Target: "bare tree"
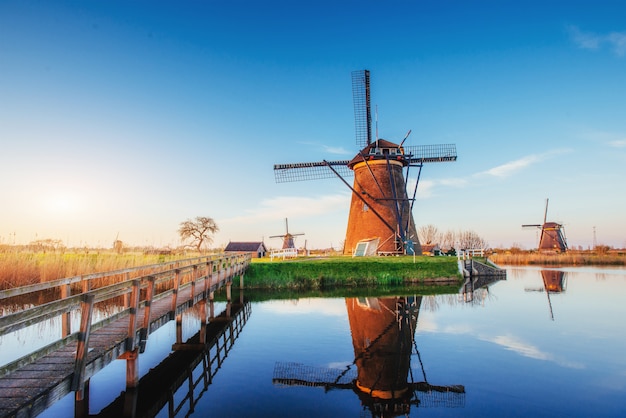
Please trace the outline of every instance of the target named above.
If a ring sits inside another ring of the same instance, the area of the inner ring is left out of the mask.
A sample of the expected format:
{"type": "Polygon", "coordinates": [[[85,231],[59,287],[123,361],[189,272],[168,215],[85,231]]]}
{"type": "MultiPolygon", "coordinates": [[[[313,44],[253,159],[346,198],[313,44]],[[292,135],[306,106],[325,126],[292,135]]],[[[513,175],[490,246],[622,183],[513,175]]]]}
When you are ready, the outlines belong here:
{"type": "Polygon", "coordinates": [[[421,244],[427,245],[436,244],[439,237],[439,233],[437,227],[431,224],[419,227],[418,231],[418,236],[421,244]]]}
{"type": "Polygon", "coordinates": [[[202,244],[210,244],[213,240],[211,235],[219,231],[219,228],[213,219],[209,217],[196,217],[194,221],[189,219],[181,223],[178,232],[182,241],[191,241],[191,245],[195,247],[198,252],[201,252],[202,244]]]}
{"type": "Polygon", "coordinates": [[[449,230],[444,233],[441,234],[440,242],[439,244],[442,250],[449,250],[455,247],[456,241],[456,233],[453,231],[449,230]]]}
{"type": "Polygon", "coordinates": [[[465,231],[460,231],[457,237],[459,244],[460,248],[465,249],[478,249],[482,248],[484,249],[488,248],[488,244],[486,240],[479,236],[476,232],[469,230],[465,231]]]}

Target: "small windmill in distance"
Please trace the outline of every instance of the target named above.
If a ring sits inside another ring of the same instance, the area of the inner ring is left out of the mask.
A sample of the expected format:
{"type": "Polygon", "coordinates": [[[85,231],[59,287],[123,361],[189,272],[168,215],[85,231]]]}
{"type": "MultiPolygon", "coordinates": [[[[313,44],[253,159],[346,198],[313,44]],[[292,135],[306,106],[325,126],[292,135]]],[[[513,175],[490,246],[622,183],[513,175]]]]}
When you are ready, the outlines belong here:
{"type": "Polygon", "coordinates": [[[288,225],[288,220],[289,219],[285,218],[285,223],[286,233],[282,235],[274,235],[269,237],[272,238],[282,238],[283,240],[283,244],[282,249],[295,248],[297,248],[295,246],[294,237],[304,235],[304,233],[300,233],[292,234],[289,232],[288,225]]]}
{"type": "Polygon", "coordinates": [[[555,222],[547,222],[548,203],[550,199],[546,199],[546,204],[543,224],[525,224],[521,226],[524,228],[528,228],[532,227],[541,229],[541,233],[538,250],[542,252],[567,252],[567,245],[563,225],[555,222]]]}

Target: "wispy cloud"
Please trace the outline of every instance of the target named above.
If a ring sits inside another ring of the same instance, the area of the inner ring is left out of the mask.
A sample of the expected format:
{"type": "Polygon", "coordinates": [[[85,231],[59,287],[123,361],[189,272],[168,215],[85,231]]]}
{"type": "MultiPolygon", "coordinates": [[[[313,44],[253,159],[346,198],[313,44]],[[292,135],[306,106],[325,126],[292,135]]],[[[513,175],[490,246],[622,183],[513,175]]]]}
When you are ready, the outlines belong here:
{"type": "Polygon", "coordinates": [[[252,209],[248,210],[245,215],[234,217],[221,221],[226,224],[232,223],[243,224],[247,224],[276,219],[283,219],[288,212],[290,217],[295,217],[317,215],[339,210],[344,210],[349,204],[350,195],[347,193],[343,194],[333,194],[329,195],[305,197],[287,196],[281,196],[261,201],[259,205],[252,209]]]}
{"type": "Polygon", "coordinates": [[[614,54],[621,57],[626,55],[626,32],[613,32],[606,34],[599,34],[591,32],[585,32],[581,30],[576,26],[569,26],[567,29],[573,42],[581,49],[597,50],[606,45],[614,52],[614,54]]]}
{"type": "Polygon", "coordinates": [[[474,174],[475,177],[488,176],[499,177],[501,178],[511,176],[516,172],[524,169],[534,164],[536,164],[558,155],[570,152],[570,150],[564,149],[557,150],[554,150],[539,154],[532,154],[503,164],[481,172],[474,174]]]}
{"type": "Polygon", "coordinates": [[[618,148],[622,148],[626,147],[626,137],[621,133],[612,132],[597,130],[587,130],[582,133],[582,139],[588,140],[605,145],[611,147],[618,148]]]}
{"type": "Polygon", "coordinates": [[[351,155],[356,153],[354,151],[350,151],[342,147],[336,147],[324,145],[322,145],[323,149],[327,152],[331,154],[344,155],[351,155]]]}
{"type": "Polygon", "coordinates": [[[622,139],[618,140],[613,140],[608,143],[611,147],[620,148],[625,148],[626,146],[626,139],[622,139]]]}
{"type": "Polygon", "coordinates": [[[550,354],[543,352],[533,345],[526,343],[512,336],[500,335],[487,340],[489,341],[521,355],[527,357],[542,360],[549,360],[553,357],[550,354]]]}
{"type": "Polygon", "coordinates": [[[343,147],[334,146],[323,144],[317,142],[299,141],[298,143],[320,149],[325,153],[337,155],[355,155],[355,150],[349,150],[343,147]]]}
{"type": "Polygon", "coordinates": [[[581,369],[585,368],[585,365],[579,362],[573,361],[569,361],[565,359],[543,351],[531,344],[525,342],[515,336],[507,335],[499,335],[494,337],[484,338],[483,339],[503,347],[508,350],[512,351],[522,356],[538,360],[553,362],[563,367],[577,369],[581,369]]]}

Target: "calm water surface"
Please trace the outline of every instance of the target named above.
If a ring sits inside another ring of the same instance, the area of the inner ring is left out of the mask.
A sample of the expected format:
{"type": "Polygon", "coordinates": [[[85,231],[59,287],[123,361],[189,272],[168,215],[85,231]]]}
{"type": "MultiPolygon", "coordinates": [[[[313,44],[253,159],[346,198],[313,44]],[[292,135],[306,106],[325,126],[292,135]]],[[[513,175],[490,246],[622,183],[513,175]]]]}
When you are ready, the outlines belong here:
{"type": "MultiPolygon", "coordinates": [[[[506,279],[467,294],[366,298],[317,298],[252,302],[250,316],[207,386],[194,389],[195,406],[193,412],[184,398],[189,388],[185,382],[172,399],[183,403],[177,416],[262,417],[474,416],[541,417],[611,417],[626,416],[626,268],[574,268],[552,269],[509,267],[506,279]]],[[[90,379],[90,414],[104,416],[104,409],[125,391],[125,362],[120,359],[90,379]]],[[[169,353],[176,336],[173,323],[150,336],[146,352],[139,357],[140,375],[148,374],[169,353]]],[[[47,410],[43,417],[74,416],[73,396],[68,396],[47,410]]],[[[186,316],[183,325],[185,340],[197,332],[200,321],[192,314],[186,316]]],[[[156,416],[168,417],[169,413],[166,405],[156,416]]],[[[194,372],[194,376],[202,375],[201,365],[194,372]]],[[[226,307],[222,302],[216,312],[226,307]]]]}

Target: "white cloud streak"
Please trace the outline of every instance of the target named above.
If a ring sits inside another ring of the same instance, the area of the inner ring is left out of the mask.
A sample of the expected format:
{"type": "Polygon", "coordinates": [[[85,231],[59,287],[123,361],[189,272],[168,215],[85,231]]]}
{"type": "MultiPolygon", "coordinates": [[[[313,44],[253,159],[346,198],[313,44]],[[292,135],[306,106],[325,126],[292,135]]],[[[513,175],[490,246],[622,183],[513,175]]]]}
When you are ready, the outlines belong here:
{"type": "Polygon", "coordinates": [[[607,44],[614,54],[620,57],[626,55],[626,32],[613,32],[606,34],[598,34],[591,32],[583,32],[576,26],[570,26],[567,28],[573,42],[581,49],[593,50],[597,50],[607,44]]]}
{"type": "Polygon", "coordinates": [[[312,197],[281,196],[274,198],[264,200],[255,208],[247,211],[246,215],[226,219],[221,222],[225,223],[250,224],[264,221],[284,218],[288,213],[290,217],[300,217],[323,214],[339,210],[344,210],[349,204],[350,194],[336,194],[312,197]]]}
{"type": "Polygon", "coordinates": [[[562,149],[558,150],[554,150],[539,154],[532,154],[503,164],[481,172],[474,174],[475,177],[484,176],[490,176],[502,178],[507,177],[534,164],[536,164],[553,157],[554,156],[570,152],[570,150],[562,149]]]}
{"type": "Polygon", "coordinates": [[[626,139],[622,139],[620,140],[614,140],[609,142],[609,144],[611,147],[620,148],[625,148],[626,146],[626,139]]]}

